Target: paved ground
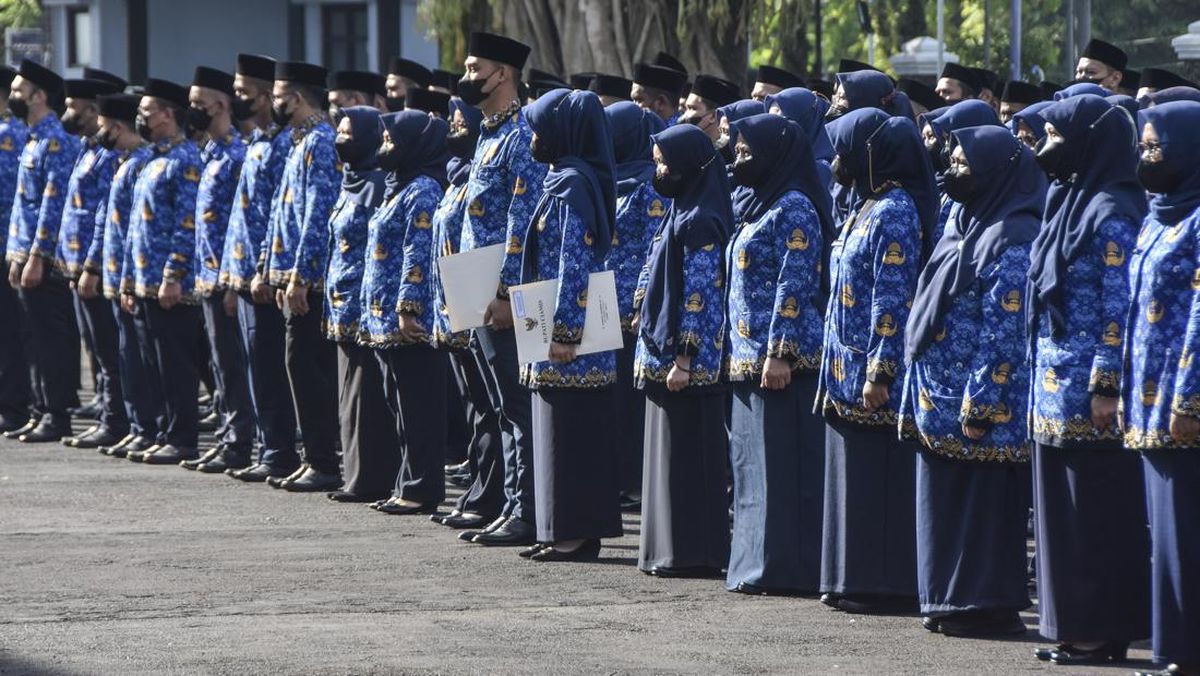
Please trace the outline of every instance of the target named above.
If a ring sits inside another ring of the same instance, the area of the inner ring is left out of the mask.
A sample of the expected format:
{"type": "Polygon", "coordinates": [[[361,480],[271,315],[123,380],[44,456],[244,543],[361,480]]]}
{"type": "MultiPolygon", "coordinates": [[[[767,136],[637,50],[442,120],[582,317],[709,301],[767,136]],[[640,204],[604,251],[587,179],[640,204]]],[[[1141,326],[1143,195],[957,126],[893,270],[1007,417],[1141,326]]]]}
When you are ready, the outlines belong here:
{"type": "MultiPolygon", "coordinates": [[[[638,518],[626,518],[627,536],[607,544],[599,564],[537,564],[518,559],[512,549],[488,550],[458,542],[449,531],[421,517],[387,517],[361,506],[332,504],[322,495],[295,495],[171,467],[141,466],[55,445],[31,447],[0,439],[0,673],[86,674],[255,673],[353,674],[374,673],[943,673],[1071,672],[1033,661],[1036,633],[1009,642],[951,639],[925,632],[914,617],[855,617],[832,611],[812,599],[752,598],[725,592],[718,581],[658,580],[635,570],[638,518]]],[[[1132,665],[1106,673],[1129,673],[1132,665]]]]}

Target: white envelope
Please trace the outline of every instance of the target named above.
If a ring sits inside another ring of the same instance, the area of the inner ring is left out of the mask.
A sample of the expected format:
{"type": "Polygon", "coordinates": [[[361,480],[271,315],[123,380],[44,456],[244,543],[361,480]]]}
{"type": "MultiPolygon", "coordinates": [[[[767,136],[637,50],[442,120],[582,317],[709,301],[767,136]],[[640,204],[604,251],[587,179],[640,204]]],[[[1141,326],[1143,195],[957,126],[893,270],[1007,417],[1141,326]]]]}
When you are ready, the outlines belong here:
{"type": "MultiPolygon", "coordinates": [[[[519,362],[524,364],[548,359],[554,324],[554,314],[557,301],[558,280],[547,280],[509,288],[519,362]]],[[[623,339],[613,270],[590,274],[584,327],[581,341],[576,350],[576,356],[623,348],[623,339]]]]}
{"type": "Polygon", "coordinates": [[[458,332],[484,326],[484,315],[489,304],[496,296],[506,244],[497,244],[439,258],[438,265],[451,331],[458,332]]]}

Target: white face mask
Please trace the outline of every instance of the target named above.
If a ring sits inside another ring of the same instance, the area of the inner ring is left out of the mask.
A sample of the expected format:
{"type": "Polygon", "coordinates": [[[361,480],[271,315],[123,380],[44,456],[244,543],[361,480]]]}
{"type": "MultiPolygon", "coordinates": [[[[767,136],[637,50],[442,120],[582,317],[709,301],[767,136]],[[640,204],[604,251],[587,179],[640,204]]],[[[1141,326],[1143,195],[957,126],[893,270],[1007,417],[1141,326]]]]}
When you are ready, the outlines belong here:
{"type": "Polygon", "coordinates": [[[723,149],[729,144],[730,140],[730,135],[727,133],[722,133],[716,140],[713,145],[718,149],[723,149]]]}

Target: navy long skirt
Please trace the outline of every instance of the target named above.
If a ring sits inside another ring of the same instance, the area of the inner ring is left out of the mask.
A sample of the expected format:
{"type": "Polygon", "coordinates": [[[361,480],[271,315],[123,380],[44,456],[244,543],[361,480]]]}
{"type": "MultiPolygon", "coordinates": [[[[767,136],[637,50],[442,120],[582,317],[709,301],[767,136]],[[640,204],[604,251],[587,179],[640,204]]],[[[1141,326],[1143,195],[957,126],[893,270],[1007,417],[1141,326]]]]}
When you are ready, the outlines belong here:
{"type": "Polygon", "coordinates": [[[820,584],[824,474],[824,421],[811,410],[817,387],[817,374],[796,374],[785,390],[763,390],[757,380],[733,383],[730,453],[734,487],[734,519],[731,552],[726,581],[727,589],[733,590],[743,583],[771,590],[805,593],[816,592],[820,584]]]}
{"type": "Polygon", "coordinates": [[[1152,645],[1155,661],[1191,665],[1200,664],[1200,449],[1147,451],[1143,453],[1152,550],[1152,645]]]}
{"type": "Polygon", "coordinates": [[[915,446],[898,439],[895,427],[874,428],[849,423],[831,414],[826,420],[826,448],[821,591],[838,594],[873,594],[915,597],[917,593],[915,518],[915,446]]]}
{"type": "Polygon", "coordinates": [[[727,498],[727,439],[725,425],[725,391],[715,389],[712,393],[672,393],[657,389],[647,391],[639,569],[647,573],[654,567],[724,569],[729,560],[730,544],[727,498]]]}
{"type": "Polygon", "coordinates": [[[365,497],[384,498],[390,494],[401,465],[401,443],[396,434],[395,419],[385,400],[384,374],[373,349],[348,342],[338,342],[339,399],[339,428],[343,460],[343,491],[365,497]]]}
{"type": "Polygon", "coordinates": [[[1030,605],[1026,584],[1026,550],[1027,510],[1022,486],[1025,473],[1023,464],[997,463],[949,459],[923,449],[917,455],[916,482],[916,525],[918,593],[922,614],[935,615],[971,610],[1022,610],[1030,605]]]}
{"type": "Polygon", "coordinates": [[[616,352],[617,368],[617,380],[615,388],[617,419],[621,421],[618,427],[617,436],[619,467],[619,488],[622,492],[637,493],[641,491],[642,482],[645,410],[645,395],[634,384],[634,361],[637,339],[637,335],[623,332],[624,347],[616,352]]]}
{"type": "Polygon", "coordinates": [[[1046,638],[1063,642],[1136,641],[1150,636],[1150,546],[1147,528],[1145,489],[1140,461],[1135,453],[1121,449],[1071,449],[1035,444],[1033,457],[1036,553],[1040,624],[1039,633],[1046,638]]]}
{"type": "Polygon", "coordinates": [[[620,537],[623,533],[618,490],[614,395],[611,389],[577,390],[541,388],[532,392],[532,418],[535,516],[538,541],[549,543],[569,540],[620,537]]]}
{"type": "Polygon", "coordinates": [[[445,353],[426,345],[405,345],[391,348],[374,350],[382,369],[385,400],[391,411],[396,437],[402,445],[400,470],[394,478],[392,496],[426,505],[438,505],[445,499],[444,463],[447,427],[446,417],[447,357],[445,353]]]}

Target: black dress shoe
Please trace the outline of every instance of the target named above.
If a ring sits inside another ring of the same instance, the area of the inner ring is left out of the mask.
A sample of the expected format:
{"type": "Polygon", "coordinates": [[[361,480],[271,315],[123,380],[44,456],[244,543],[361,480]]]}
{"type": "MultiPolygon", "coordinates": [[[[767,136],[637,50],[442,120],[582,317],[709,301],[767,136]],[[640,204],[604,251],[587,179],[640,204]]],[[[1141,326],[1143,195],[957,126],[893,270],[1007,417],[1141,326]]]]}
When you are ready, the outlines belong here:
{"type": "Polygon", "coordinates": [[[133,452],[142,452],[156,445],[151,439],[141,436],[135,436],[128,441],[117,446],[104,447],[107,451],[107,455],[116,458],[126,458],[128,453],[133,452]]]}
{"type": "Polygon", "coordinates": [[[1173,663],[1168,665],[1165,669],[1149,671],[1135,671],[1135,676],[1195,676],[1200,673],[1200,665],[1195,665],[1194,668],[1186,668],[1178,664],[1173,663]]]}
{"type": "Polygon", "coordinates": [[[552,546],[544,543],[536,543],[518,552],[518,556],[524,558],[529,558],[543,550],[552,546]]]}
{"type": "Polygon", "coordinates": [[[140,450],[128,450],[125,455],[126,459],[132,462],[143,462],[145,456],[151,454],[161,448],[163,444],[157,444],[157,443],[140,450]]]}
{"type": "Polygon", "coordinates": [[[821,603],[829,607],[840,610],[839,603],[841,598],[840,594],[829,592],[822,594],[819,599],[821,603]]]}
{"type": "Polygon", "coordinates": [[[678,567],[656,566],[650,569],[647,573],[652,576],[664,578],[679,579],[709,579],[721,576],[721,570],[716,568],[708,567],[678,567]]]}
{"type": "Polygon", "coordinates": [[[212,474],[224,473],[230,470],[235,470],[245,468],[251,464],[248,453],[242,454],[226,451],[223,455],[219,455],[211,460],[199,464],[196,468],[197,472],[212,474]]]}
{"type": "Polygon", "coordinates": [[[470,472],[468,461],[463,461],[465,462],[454,464],[449,464],[444,466],[444,474],[448,477],[461,474],[469,474],[470,472]]]}
{"type": "Polygon", "coordinates": [[[598,560],[601,547],[600,539],[592,539],[584,542],[571,551],[563,551],[551,546],[545,547],[530,556],[530,560],[542,562],[588,562],[598,560]]]}
{"type": "Polygon", "coordinates": [[[8,433],[20,429],[28,423],[28,414],[7,414],[0,414],[0,433],[8,433]]]}
{"type": "Polygon", "coordinates": [[[751,583],[741,582],[734,589],[730,590],[736,593],[750,595],[763,596],[767,595],[767,591],[762,587],[751,583]]]}
{"type": "Polygon", "coordinates": [[[21,426],[9,431],[3,433],[3,437],[10,439],[17,439],[24,434],[30,432],[38,426],[40,419],[38,418],[30,418],[21,426]]]}
{"type": "Polygon", "coordinates": [[[124,439],[126,435],[117,434],[99,426],[93,433],[76,439],[73,445],[75,448],[88,449],[94,449],[115,444],[124,439]]]}
{"type": "Polygon", "coordinates": [[[323,472],[310,467],[296,479],[290,479],[284,482],[281,487],[285,490],[292,492],[323,492],[338,488],[343,484],[340,474],[323,472]]]}
{"type": "Polygon", "coordinates": [[[1016,610],[983,610],[981,611],[969,611],[950,614],[941,618],[940,623],[941,633],[946,636],[968,638],[982,638],[1017,635],[1025,633],[1026,628],[1016,610]]]}
{"type": "Polygon", "coordinates": [[[260,483],[268,481],[272,477],[278,477],[285,478],[296,470],[289,468],[280,470],[261,463],[242,469],[236,469],[226,473],[233,478],[242,481],[252,483],[260,483]]]}
{"type": "Polygon", "coordinates": [[[44,443],[58,441],[62,439],[70,430],[68,425],[58,424],[42,421],[31,430],[19,436],[18,441],[25,443],[44,443]]]}
{"type": "Polygon", "coordinates": [[[219,413],[214,411],[204,416],[197,422],[197,429],[202,432],[211,432],[216,430],[220,424],[221,420],[219,413]]]}
{"type": "MultiPolygon", "coordinates": [[[[940,616],[926,616],[922,618],[922,625],[924,629],[932,633],[939,633],[941,630],[941,620],[940,616]]],[[[1048,655],[1047,657],[1043,659],[1048,659],[1048,655]]]]}
{"type": "Polygon", "coordinates": [[[95,433],[101,429],[100,425],[96,423],[85,429],[84,431],[77,435],[64,436],[61,440],[64,446],[75,447],[77,442],[81,439],[89,436],[95,433]]]}
{"type": "Polygon", "coordinates": [[[1059,644],[1058,646],[1052,647],[1041,647],[1034,650],[1034,656],[1040,661],[1049,661],[1055,651],[1059,650],[1065,647],[1065,644],[1059,644]]]}
{"type": "Polygon", "coordinates": [[[189,470],[196,470],[199,465],[210,461],[220,457],[222,450],[221,446],[220,445],[210,449],[200,456],[194,459],[184,461],[180,463],[180,466],[189,470]]]}
{"type": "Polygon", "coordinates": [[[376,510],[386,514],[397,515],[430,514],[437,510],[438,504],[434,503],[429,504],[413,503],[407,504],[395,501],[389,500],[378,506],[376,510]]]}
{"type": "Polygon", "coordinates": [[[137,437],[132,432],[112,444],[99,446],[96,450],[103,455],[111,455],[114,448],[122,447],[135,439],[137,437]]]}
{"type": "Polygon", "coordinates": [[[193,459],[198,456],[198,451],[193,448],[184,448],[169,444],[158,446],[152,453],[148,452],[143,455],[142,461],[144,464],[159,465],[177,465],[184,461],[193,459]]]}
{"type": "Polygon", "coordinates": [[[388,494],[361,494],[338,490],[327,494],[327,498],[334,502],[351,503],[368,503],[377,501],[386,498],[388,494]]]}
{"type": "Polygon", "coordinates": [[[266,483],[273,488],[282,488],[284,483],[297,479],[305,473],[309,467],[307,464],[302,464],[292,472],[286,475],[276,474],[271,476],[266,479],[266,483]]]}
{"type": "Polygon", "coordinates": [[[472,538],[471,542],[487,546],[525,546],[532,545],[536,540],[536,528],[524,520],[514,517],[510,517],[501,526],[490,532],[480,534],[472,538]]]}
{"type": "Polygon", "coordinates": [[[69,410],[72,416],[80,418],[98,419],[102,412],[101,404],[94,400],[85,405],[69,410]]]}
{"type": "Polygon", "coordinates": [[[478,529],[488,524],[492,519],[483,515],[470,513],[457,514],[446,517],[441,520],[442,525],[456,529],[478,529]]]}
{"type": "Polygon", "coordinates": [[[509,517],[501,516],[494,519],[481,529],[470,529],[459,532],[457,537],[461,540],[467,542],[472,542],[475,536],[487,533],[491,533],[503,525],[509,517]]]}
{"type": "Polygon", "coordinates": [[[843,611],[854,614],[901,614],[917,612],[919,606],[915,598],[902,596],[869,594],[843,595],[838,602],[838,608],[843,611]]]}
{"type": "Polygon", "coordinates": [[[1059,646],[1051,653],[1050,660],[1055,664],[1073,666],[1093,665],[1124,662],[1127,658],[1128,642],[1109,641],[1091,650],[1082,649],[1068,644],[1059,646]]]}

